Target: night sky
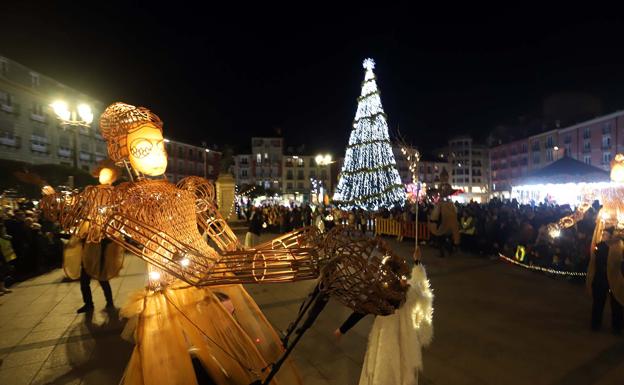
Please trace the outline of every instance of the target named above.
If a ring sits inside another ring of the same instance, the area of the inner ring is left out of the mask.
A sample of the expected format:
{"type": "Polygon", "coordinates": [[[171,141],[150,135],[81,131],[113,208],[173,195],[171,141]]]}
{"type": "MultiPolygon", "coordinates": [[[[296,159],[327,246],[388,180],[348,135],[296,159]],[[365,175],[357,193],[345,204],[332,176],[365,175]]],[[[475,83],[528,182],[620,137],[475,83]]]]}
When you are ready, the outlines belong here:
{"type": "Polygon", "coordinates": [[[443,144],[451,134],[468,133],[483,139],[495,125],[513,123],[520,117],[541,117],[543,98],[560,93],[582,93],[597,97],[604,113],[624,108],[624,19],[613,16],[622,13],[600,10],[603,16],[551,14],[535,17],[536,9],[523,13],[504,9],[496,16],[473,17],[458,11],[456,15],[397,6],[386,9],[356,7],[346,10],[331,10],[332,20],[323,17],[327,10],[294,10],[287,16],[284,9],[249,11],[244,16],[236,9],[176,7],[175,1],[167,8],[156,9],[134,2],[124,7],[115,1],[105,7],[81,5],[59,9],[51,6],[2,6],[0,13],[0,53],[107,103],[119,100],[148,107],[164,119],[166,136],[183,141],[235,146],[238,151],[248,150],[250,136],[276,135],[281,130],[288,146],[305,144],[308,153],[324,150],[343,155],[364,73],[360,62],[367,56],[377,61],[376,72],[392,135],[398,128],[407,140],[425,150],[443,144]]]}

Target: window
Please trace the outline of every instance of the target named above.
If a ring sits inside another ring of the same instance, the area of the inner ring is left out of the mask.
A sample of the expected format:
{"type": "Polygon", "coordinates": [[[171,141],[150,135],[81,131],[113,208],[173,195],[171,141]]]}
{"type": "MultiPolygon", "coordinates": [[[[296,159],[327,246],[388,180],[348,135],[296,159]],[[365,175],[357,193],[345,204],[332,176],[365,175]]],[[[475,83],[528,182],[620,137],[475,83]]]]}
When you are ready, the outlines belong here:
{"type": "Polygon", "coordinates": [[[572,152],[571,149],[571,144],[567,143],[569,144],[565,144],[564,151],[564,156],[570,157],[572,152]]]}
{"type": "Polygon", "coordinates": [[[535,151],[539,151],[539,143],[540,142],[537,141],[533,142],[532,146],[532,150],[535,151]]]}
{"type": "Polygon", "coordinates": [[[180,160],[179,162],[178,160],[178,173],[183,173],[184,167],[184,162],[180,160]]]}
{"type": "Polygon", "coordinates": [[[553,138],[552,136],[548,136],[547,138],[546,147],[553,147],[554,145],[553,138]]]}
{"type": "Polygon", "coordinates": [[[287,184],[287,190],[292,190],[293,188],[293,184],[289,182],[287,184]]]}
{"type": "Polygon", "coordinates": [[[315,180],[316,176],[316,173],[314,169],[312,169],[311,171],[310,169],[309,176],[310,178],[314,178],[315,180]]]}
{"type": "Polygon", "coordinates": [[[605,165],[609,164],[611,160],[611,153],[609,152],[604,152],[603,154],[603,158],[602,160],[605,165]]]}
{"type": "Polygon", "coordinates": [[[0,91],[0,103],[3,107],[6,106],[12,106],[12,97],[10,93],[2,91],[0,91]]]}
{"type": "Polygon", "coordinates": [[[287,173],[287,179],[292,180],[293,178],[293,174],[292,170],[288,170],[287,173]]]}
{"type": "Polygon", "coordinates": [[[525,143],[523,143],[522,146],[522,152],[525,153],[527,152],[527,147],[529,146],[525,143]]]}
{"type": "Polygon", "coordinates": [[[262,156],[261,153],[257,153],[256,156],[256,160],[257,164],[260,164],[262,160],[262,156]]]}
{"type": "Polygon", "coordinates": [[[553,159],[553,152],[552,148],[548,148],[546,152],[546,160],[548,161],[552,161],[553,159]]]}
{"type": "Polygon", "coordinates": [[[8,63],[7,59],[0,57],[0,75],[3,76],[7,76],[8,72],[8,63]]]}
{"type": "Polygon", "coordinates": [[[70,144],[69,135],[64,133],[59,136],[59,146],[69,148],[70,146],[70,144]]]}
{"type": "Polygon", "coordinates": [[[589,152],[591,149],[590,139],[585,139],[583,148],[584,152],[589,152]]]}
{"type": "Polygon", "coordinates": [[[39,74],[32,72],[30,73],[31,77],[31,85],[34,89],[35,88],[39,87],[40,83],[40,79],[39,74]]]}
{"type": "Polygon", "coordinates": [[[268,153],[264,153],[264,159],[267,160],[268,158],[268,153]]]}
{"type": "Polygon", "coordinates": [[[298,170],[297,177],[297,179],[304,179],[304,174],[303,170],[298,170]]]}
{"type": "Polygon", "coordinates": [[[248,163],[248,159],[247,157],[243,157],[242,159],[241,157],[241,162],[239,162],[243,165],[247,165],[248,163]]]}
{"type": "Polygon", "coordinates": [[[88,152],[90,151],[90,147],[88,142],[84,141],[83,140],[80,144],[80,147],[81,151],[88,152]]]}
{"type": "Polygon", "coordinates": [[[248,172],[247,169],[243,169],[242,171],[241,169],[241,177],[246,177],[248,176],[248,172]]]}
{"type": "Polygon", "coordinates": [[[533,154],[533,163],[535,164],[539,164],[540,162],[540,155],[538,152],[533,154]]]}
{"type": "Polygon", "coordinates": [[[254,139],[253,144],[254,147],[257,147],[262,146],[263,142],[263,140],[261,139],[254,139]]]}
{"type": "Polygon", "coordinates": [[[305,187],[303,187],[303,183],[302,182],[298,182],[297,184],[297,188],[300,190],[301,190],[305,187]]]}
{"type": "Polygon", "coordinates": [[[569,134],[565,136],[564,139],[564,143],[571,143],[571,135],[569,134]]]}
{"type": "Polygon", "coordinates": [[[602,148],[605,149],[610,148],[611,144],[611,138],[610,134],[604,134],[602,137],[602,148]]]}
{"type": "Polygon", "coordinates": [[[584,163],[585,163],[589,165],[591,165],[591,155],[584,155],[584,163]]]}
{"type": "Polygon", "coordinates": [[[43,114],[43,107],[40,103],[36,102],[33,102],[32,105],[32,113],[36,115],[42,116],[43,114]]]}
{"type": "Polygon", "coordinates": [[[36,102],[32,103],[31,115],[31,119],[42,123],[45,123],[45,117],[43,113],[43,107],[40,103],[36,102]]]}
{"type": "Polygon", "coordinates": [[[184,151],[182,147],[178,147],[178,158],[183,158],[184,156],[184,151]]]}
{"type": "Polygon", "coordinates": [[[603,134],[610,134],[611,132],[612,122],[610,121],[608,121],[603,124],[602,131],[603,134]]]}
{"type": "Polygon", "coordinates": [[[326,178],[327,180],[327,174],[326,169],[321,169],[321,179],[325,180],[326,178]]]}
{"type": "Polygon", "coordinates": [[[589,127],[585,127],[583,131],[583,138],[585,139],[589,139],[591,135],[590,134],[590,129],[589,127]]]}

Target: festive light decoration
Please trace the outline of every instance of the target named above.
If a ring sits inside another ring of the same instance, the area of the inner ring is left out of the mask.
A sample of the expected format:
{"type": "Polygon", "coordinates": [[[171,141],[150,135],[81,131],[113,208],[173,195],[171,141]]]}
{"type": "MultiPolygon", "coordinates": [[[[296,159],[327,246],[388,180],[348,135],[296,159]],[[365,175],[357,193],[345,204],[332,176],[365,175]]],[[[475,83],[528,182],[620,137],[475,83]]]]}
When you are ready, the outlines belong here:
{"type": "Polygon", "coordinates": [[[340,208],[349,210],[356,207],[371,211],[376,211],[382,208],[388,208],[398,204],[403,206],[405,199],[405,191],[396,167],[396,162],[391,147],[388,131],[387,118],[383,110],[373,70],[375,64],[373,60],[369,58],[364,61],[363,66],[366,70],[361,92],[351,134],[346,151],[345,159],[334,197],[334,201],[340,208]]]}
{"type": "Polygon", "coordinates": [[[565,276],[575,276],[582,277],[587,275],[583,272],[574,272],[559,270],[552,269],[534,265],[528,265],[517,261],[511,258],[509,258],[499,253],[499,258],[506,261],[518,266],[522,267],[526,269],[545,272],[547,273],[565,276]]]}
{"type": "Polygon", "coordinates": [[[559,204],[568,204],[576,206],[582,202],[587,194],[591,194],[597,191],[612,187],[615,183],[611,182],[596,182],[594,183],[577,183],[545,184],[521,185],[512,187],[511,198],[518,200],[519,203],[543,202],[545,198],[553,200],[559,204]]]}

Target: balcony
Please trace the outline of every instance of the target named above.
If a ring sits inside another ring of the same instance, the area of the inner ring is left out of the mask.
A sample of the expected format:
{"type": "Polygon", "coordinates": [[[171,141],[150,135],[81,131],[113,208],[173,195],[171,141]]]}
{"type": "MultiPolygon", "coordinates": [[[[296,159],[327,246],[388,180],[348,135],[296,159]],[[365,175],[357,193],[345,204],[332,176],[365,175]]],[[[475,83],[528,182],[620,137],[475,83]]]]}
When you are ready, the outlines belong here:
{"type": "Polygon", "coordinates": [[[602,150],[606,150],[611,149],[611,143],[603,143],[601,147],[602,150]]]}
{"type": "Polygon", "coordinates": [[[45,115],[35,114],[37,113],[31,113],[30,116],[31,120],[36,121],[42,123],[46,123],[46,119],[45,115]]]}
{"type": "MultiPolygon", "coordinates": [[[[80,160],[87,161],[91,161],[92,157],[90,153],[87,153],[81,150],[79,156],[80,160]]],[[[183,170],[180,170],[180,172],[183,172],[183,170]]]]}
{"type": "Polygon", "coordinates": [[[591,147],[584,147],[583,149],[583,153],[590,153],[591,151],[591,147]]]}
{"type": "Polygon", "coordinates": [[[72,154],[72,150],[70,148],[64,147],[59,147],[58,151],[57,153],[59,157],[67,158],[71,158],[72,154]]]}
{"type": "Polygon", "coordinates": [[[0,110],[1,110],[8,113],[13,113],[14,111],[14,107],[13,105],[1,104],[0,105],[0,110]]]}
{"type": "Polygon", "coordinates": [[[18,136],[12,135],[14,134],[3,133],[0,137],[0,145],[3,146],[14,148],[19,148],[21,145],[21,138],[18,136]]]}
{"type": "Polygon", "coordinates": [[[88,136],[89,134],[89,127],[80,126],[79,128],[79,132],[80,134],[88,136]]]}
{"type": "Polygon", "coordinates": [[[31,151],[34,152],[45,154],[47,154],[48,153],[47,148],[47,144],[43,143],[35,142],[31,142],[31,151]]]}

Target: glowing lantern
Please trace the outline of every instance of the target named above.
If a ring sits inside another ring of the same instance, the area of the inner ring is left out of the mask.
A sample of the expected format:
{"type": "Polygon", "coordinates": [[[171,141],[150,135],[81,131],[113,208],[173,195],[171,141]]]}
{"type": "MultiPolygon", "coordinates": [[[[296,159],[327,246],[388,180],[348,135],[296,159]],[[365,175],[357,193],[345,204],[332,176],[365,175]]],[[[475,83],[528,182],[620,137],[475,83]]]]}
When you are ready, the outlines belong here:
{"type": "Polygon", "coordinates": [[[104,184],[108,185],[113,183],[115,178],[115,173],[112,169],[108,168],[102,168],[99,173],[98,179],[100,184],[104,184]]]}
{"type": "Polygon", "coordinates": [[[624,182],[624,154],[616,154],[616,155],[611,163],[611,168],[610,177],[612,181],[617,182],[624,182]]]}
{"type": "Polygon", "coordinates": [[[127,138],[129,158],[131,164],[134,169],[148,176],[158,176],[165,173],[167,166],[167,157],[164,144],[164,139],[162,133],[157,127],[150,123],[142,126],[136,130],[128,134],[127,138]]]}

